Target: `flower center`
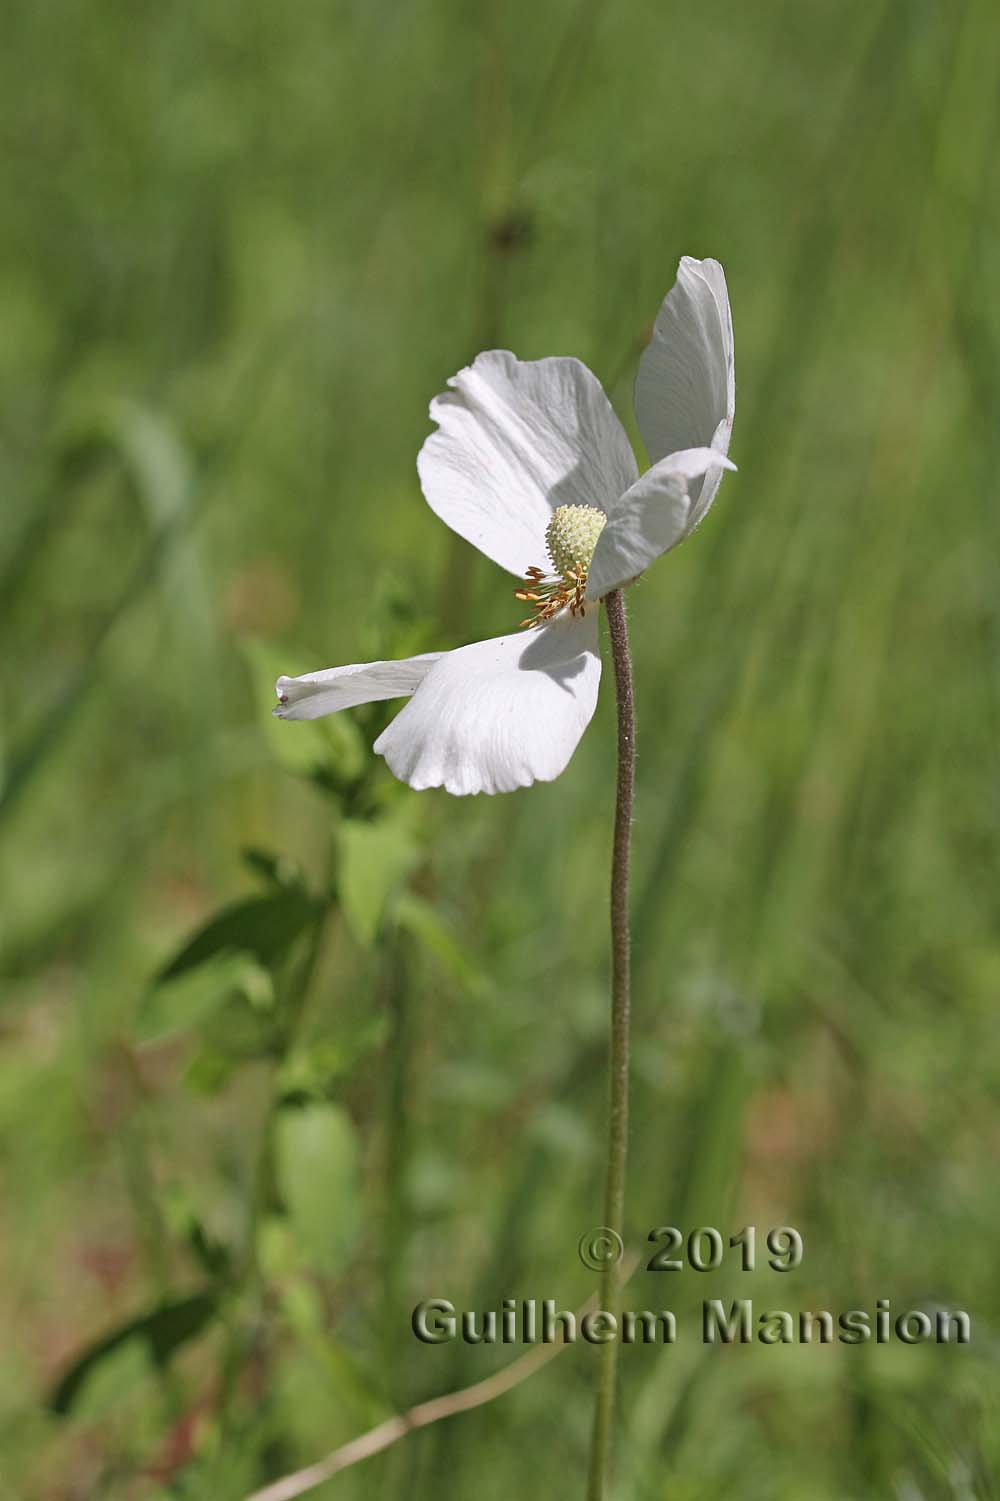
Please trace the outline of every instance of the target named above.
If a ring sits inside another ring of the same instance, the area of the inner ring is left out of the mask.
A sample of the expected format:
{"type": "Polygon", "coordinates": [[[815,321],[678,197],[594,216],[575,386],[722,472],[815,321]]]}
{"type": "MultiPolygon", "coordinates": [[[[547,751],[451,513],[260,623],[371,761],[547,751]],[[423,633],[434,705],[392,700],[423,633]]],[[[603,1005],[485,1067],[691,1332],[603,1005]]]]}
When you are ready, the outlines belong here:
{"type": "Polygon", "coordinates": [[[607,517],[603,510],[593,506],[575,505],[563,505],[554,511],[546,531],[546,543],[549,554],[557,573],[565,579],[586,576],[599,537],[606,523],[607,517]]]}
{"type": "Polygon", "coordinates": [[[536,614],[521,622],[522,626],[533,627],[545,623],[568,606],[573,616],[585,614],[585,595],[589,568],[598,539],[607,521],[606,513],[597,507],[582,505],[563,505],[554,510],[546,531],[546,544],[554,574],[537,567],[528,568],[523,586],[515,592],[515,597],[532,604],[536,614]]]}

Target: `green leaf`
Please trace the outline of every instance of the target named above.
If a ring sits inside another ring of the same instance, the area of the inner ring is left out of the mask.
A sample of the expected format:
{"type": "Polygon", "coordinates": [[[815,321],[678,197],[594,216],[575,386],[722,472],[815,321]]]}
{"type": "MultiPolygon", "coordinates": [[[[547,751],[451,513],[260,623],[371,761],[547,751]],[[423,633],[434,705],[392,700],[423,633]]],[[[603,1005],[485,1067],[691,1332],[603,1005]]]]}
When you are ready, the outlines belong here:
{"type": "Polygon", "coordinates": [[[64,1416],[72,1410],[85,1384],[100,1365],[131,1341],[143,1342],[149,1361],[158,1366],[166,1365],[176,1349],[201,1333],[217,1312],[217,1297],[211,1293],[203,1292],[175,1302],[164,1304],[132,1320],[93,1343],[70,1366],[48,1396],[47,1404],[53,1412],[64,1416]]]}
{"type": "Polygon", "coordinates": [[[281,959],[301,932],[316,918],[317,906],[302,888],[296,886],[283,888],[271,894],[238,901],[223,909],[207,922],[158,973],[155,984],[164,984],[224,953],[239,952],[250,954],[267,968],[281,959]]]}
{"type": "Polygon", "coordinates": [[[144,1044],[160,1042],[206,1022],[223,1008],[234,994],[256,993],[270,984],[270,977],[243,953],[220,953],[212,956],[196,967],[184,971],[172,980],[157,979],[141,998],[134,1028],[135,1041],[144,1044]]]}
{"type": "Polygon", "coordinates": [[[301,884],[298,867],[286,857],[258,847],[250,846],[241,851],[243,859],[248,868],[261,878],[267,886],[285,888],[301,884]]]}
{"type": "Polygon", "coordinates": [[[275,1085],[282,1096],[299,1095],[322,1097],[331,1094],[331,1084],[349,1075],[367,1055],[384,1044],[387,1030],[387,1019],[385,1011],[356,1013],[343,1008],[338,1016],[335,1030],[320,1039],[294,1047],[279,1066],[275,1085]]]}
{"type": "Polygon", "coordinates": [[[185,1240],[204,1270],[213,1281],[223,1281],[228,1277],[233,1265],[233,1254],[229,1246],[207,1227],[188,1184],[176,1181],[166,1185],[159,1196],[165,1228],[170,1235],[185,1240]]]}
{"type": "Polygon", "coordinates": [[[460,944],[438,911],[427,902],[411,891],[406,891],[400,897],[395,910],[396,921],[459,982],[471,993],[481,996],[491,991],[491,983],[472,957],[460,944]]]}
{"type": "Polygon", "coordinates": [[[153,1370],[146,1342],[136,1339],[129,1339],[102,1354],[101,1360],[88,1369],[73,1400],[73,1413],[77,1420],[85,1422],[100,1421],[116,1414],[120,1417],[129,1403],[134,1401],[143,1383],[153,1370]]]}
{"type": "Polygon", "coordinates": [[[230,993],[224,1004],[209,1017],[202,1029],[202,1035],[207,1046],[218,1050],[220,1054],[236,1062],[272,1056],[279,1043],[279,1014],[276,1008],[256,1005],[244,991],[230,993]]]}
{"type": "Polygon", "coordinates": [[[276,1125],[276,1157],[278,1181],[295,1236],[313,1264],[332,1275],[340,1271],[346,1263],[360,1227],[359,1187],[360,1157],[355,1128],[343,1108],[329,1103],[317,1103],[280,1111],[276,1125]]]}
{"type": "Polygon", "coordinates": [[[373,943],[381,926],[388,904],[420,859],[419,847],[410,831],[399,823],[384,821],[377,823],[349,821],[341,825],[339,831],[340,866],[338,889],[344,912],[355,936],[364,946],[373,943]]]}
{"type": "Polygon", "coordinates": [[[95,435],[103,435],[117,452],[130,472],[141,502],[149,513],[151,524],[157,526],[177,522],[189,511],[194,487],[194,473],[190,455],[177,430],[165,415],[133,401],[113,401],[96,414],[95,435]]]}
{"type": "Polygon", "coordinates": [[[186,1087],[196,1094],[210,1097],[220,1092],[229,1081],[237,1065],[237,1060],[213,1046],[208,1046],[190,1061],[183,1074],[183,1080],[186,1087]]]}

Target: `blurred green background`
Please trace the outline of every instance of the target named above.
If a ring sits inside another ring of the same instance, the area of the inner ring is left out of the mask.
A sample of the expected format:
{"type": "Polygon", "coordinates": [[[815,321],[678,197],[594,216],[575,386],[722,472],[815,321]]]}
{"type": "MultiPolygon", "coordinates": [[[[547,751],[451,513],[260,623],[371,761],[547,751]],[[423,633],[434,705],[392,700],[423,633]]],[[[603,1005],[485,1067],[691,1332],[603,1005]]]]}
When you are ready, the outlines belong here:
{"type": "MultiPolygon", "coordinates": [[[[519,1352],[415,1341],[409,1311],[425,1296],[485,1310],[507,1295],[581,1304],[593,1288],[575,1244],[601,1216],[613,694],[560,781],[505,798],[464,801],[400,788],[368,753],[386,705],[309,726],[271,721],[274,674],[440,647],[511,628],[511,580],[449,536],[421,499],[414,467],[430,397],[482,347],[583,357],[601,377],[634,436],[630,391],[639,351],[682,253],[720,258],[729,276],[737,345],[736,463],[706,525],[631,592],[640,730],[635,896],[635,1086],[628,1220],[637,1251],[653,1225],[798,1226],[807,1250],[798,1273],[634,1274],[625,1305],[674,1308],[683,1332],[673,1350],[623,1350],[621,1498],[980,1498],[1000,1495],[997,1238],[1000,767],[998,96],[1000,25],[991,0],[709,0],[688,7],[641,0],[460,0],[15,4],[0,61],[0,569],[3,1205],[0,1244],[0,1496],[16,1501],[233,1501],[411,1404],[479,1379],[519,1352]],[[702,1348],[694,1309],[713,1297],[753,1296],[755,1308],[960,1307],[973,1314],[972,1347],[702,1348]]],[[[582,1495],[596,1351],[580,1344],[497,1403],[426,1430],[314,1492],[323,1498],[582,1495]]]]}

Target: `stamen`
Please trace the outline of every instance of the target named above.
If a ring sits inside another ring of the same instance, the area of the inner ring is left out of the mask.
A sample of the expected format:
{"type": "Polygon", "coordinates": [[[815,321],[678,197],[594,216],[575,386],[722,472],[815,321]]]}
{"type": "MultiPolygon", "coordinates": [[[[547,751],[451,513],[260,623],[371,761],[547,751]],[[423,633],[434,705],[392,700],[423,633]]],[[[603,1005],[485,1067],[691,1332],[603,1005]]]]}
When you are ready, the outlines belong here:
{"type": "Polygon", "coordinates": [[[600,534],[606,523],[606,514],[595,506],[560,506],[554,511],[546,531],[546,543],[555,572],[547,573],[535,564],[527,569],[522,587],[515,591],[515,598],[535,605],[535,615],[520,623],[522,627],[532,628],[546,623],[567,608],[574,618],[585,615],[586,604],[585,597],[590,563],[600,534]]]}

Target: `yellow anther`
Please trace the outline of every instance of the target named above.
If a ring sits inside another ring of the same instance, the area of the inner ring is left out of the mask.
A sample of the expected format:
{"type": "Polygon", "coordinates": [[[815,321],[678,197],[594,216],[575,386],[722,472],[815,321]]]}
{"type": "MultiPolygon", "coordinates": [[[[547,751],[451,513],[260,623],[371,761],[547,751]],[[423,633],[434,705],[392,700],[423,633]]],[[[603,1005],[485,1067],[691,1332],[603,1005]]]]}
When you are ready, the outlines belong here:
{"type": "Polygon", "coordinates": [[[566,505],[555,508],[546,531],[546,544],[555,572],[549,575],[537,565],[527,568],[523,586],[515,592],[515,598],[535,605],[535,616],[520,623],[528,627],[544,624],[568,607],[574,617],[585,614],[585,598],[589,566],[599,537],[606,523],[606,514],[596,506],[566,505]]]}

